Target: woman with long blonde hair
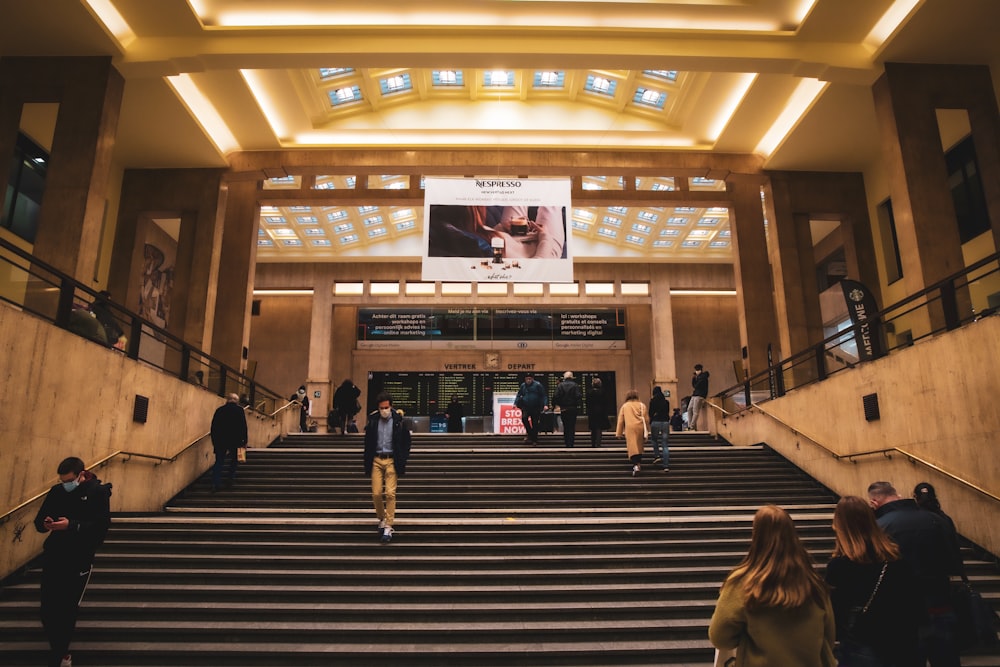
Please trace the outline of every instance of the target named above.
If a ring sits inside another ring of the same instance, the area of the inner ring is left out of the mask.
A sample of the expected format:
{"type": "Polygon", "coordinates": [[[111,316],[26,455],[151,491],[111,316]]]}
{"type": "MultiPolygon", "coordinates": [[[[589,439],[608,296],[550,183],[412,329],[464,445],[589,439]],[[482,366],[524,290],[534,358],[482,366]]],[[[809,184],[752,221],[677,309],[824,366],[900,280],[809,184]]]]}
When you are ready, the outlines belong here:
{"type": "Polygon", "coordinates": [[[902,560],[899,548],[877,523],[874,512],[866,500],[856,496],[844,496],[838,503],[834,513],[835,548],[826,569],[826,581],[831,587],[831,599],[836,619],[838,640],[837,655],[841,667],[908,667],[921,664],[914,650],[917,644],[917,629],[923,604],[919,594],[920,586],[908,564],[902,560]]]}
{"type": "Polygon", "coordinates": [[[825,583],[815,570],[811,558],[799,539],[791,518],[785,510],[772,504],[759,509],[754,517],[750,549],[746,557],[729,575],[722,586],[719,599],[709,627],[709,640],[719,649],[736,649],[737,667],[832,667],[836,664],[833,652],[835,637],[834,615],[825,583]]]}

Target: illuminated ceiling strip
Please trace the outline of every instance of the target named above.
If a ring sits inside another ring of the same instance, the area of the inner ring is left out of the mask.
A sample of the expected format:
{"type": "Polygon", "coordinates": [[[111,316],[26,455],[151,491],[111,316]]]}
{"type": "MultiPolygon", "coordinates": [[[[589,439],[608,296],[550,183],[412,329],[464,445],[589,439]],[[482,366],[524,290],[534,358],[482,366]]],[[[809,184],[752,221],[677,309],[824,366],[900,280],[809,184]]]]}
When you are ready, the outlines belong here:
{"type": "Polygon", "coordinates": [[[714,20],[703,17],[662,17],[649,14],[633,17],[617,16],[610,26],[607,17],[598,12],[578,12],[572,16],[561,12],[549,16],[533,13],[513,15],[508,11],[471,10],[465,11],[447,11],[424,8],[418,11],[408,7],[405,13],[397,10],[348,9],[342,8],[321,10],[317,7],[308,11],[273,9],[220,11],[215,14],[198,12],[199,19],[207,26],[227,28],[322,27],[364,27],[404,23],[410,26],[455,27],[477,27],[502,26],[508,28],[550,25],[565,28],[633,28],[706,32],[722,31],[774,33],[784,31],[785,27],[780,21],[752,18],[742,19],[714,20]]]}
{"type": "Polygon", "coordinates": [[[119,13],[111,0],[84,0],[92,12],[100,21],[108,32],[114,36],[124,51],[137,37],[130,26],[119,13]]]}
{"type": "Polygon", "coordinates": [[[804,78],[800,82],[786,104],[784,109],[764,136],[754,151],[769,157],[785,139],[830,83],[811,78],[804,78]]]}
{"type": "Polygon", "coordinates": [[[226,154],[240,148],[235,137],[217,110],[198,88],[191,77],[185,73],[180,75],[165,77],[182,101],[221,153],[226,154]]]}
{"type": "Polygon", "coordinates": [[[874,50],[878,50],[914,12],[917,7],[922,4],[924,0],[896,0],[875,25],[863,41],[864,45],[874,50]]]}
{"type": "MultiPolygon", "coordinates": [[[[372,146],[376,145],[395,146],[402,144],[428,146],[455,146],[457,130],[436,130],[429,133],[424,130],[406,130],[394,129],[390,134],[383,130],[367,132],[358,131],[348,132],[310,132],[298,134],[282,144],[305,148],[309,147],[328,148],[332,146],[372,146]]],[[[494,146],[501,142],[509,146],[520,140],[526,147],[537,143],[537,136],[543,134],[550,139],[554,133],[528,130],[490,131],[471,128],[460,133],[470,146],[477,143],[494,146]]],[[[700,144],[691,138],[679,137],[636,137],[621,133],[608,132],[602,138],[623,146],[684,149],[700,148],[700,144]]],[[[573,132],[567,132],[567,138],[562,142],[568,145],[573,143],[573,132]]],[[[588,135],[580,142],[586,145],[593,144],[593,138],[588,135]]]]}
{"type": "Polygon", "coordinates": [[[716,142],[729,123],[749,91],[752,85],[758,77],[757,73],[743,74],[738,84],[734,86],[730,93],[729,99],[721,105],[721,109],[716,119],[709,130],[709,139],[716,142]]]}
{"type": "Polygon", "coordinates": [[[684,289],[670,289],[670,296],[737,296],[737,290],[706,290],[684,289]]]}
{"type": "Polygon", "coordinates": [[[272,100],[272,96],[267,91],[266,85],[262,82],[259,72],[252,70],[241,69],[239,71],[276,138],[281,139],[288,136],[288,130],[280,114],[272,100]]]}
{"type": "Polygon", "coordinates": [[[314,294],[314,290],[310,289],[255,289],[252,293],[254,297],[259,296],[311,296],[314,294]]]}

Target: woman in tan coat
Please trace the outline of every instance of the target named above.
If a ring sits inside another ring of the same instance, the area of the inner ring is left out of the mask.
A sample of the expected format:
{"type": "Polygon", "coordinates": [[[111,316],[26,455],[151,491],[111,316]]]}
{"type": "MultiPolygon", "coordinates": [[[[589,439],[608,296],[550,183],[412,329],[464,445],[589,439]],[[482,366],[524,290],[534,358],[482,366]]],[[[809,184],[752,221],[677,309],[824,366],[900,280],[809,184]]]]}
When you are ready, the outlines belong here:
{"type": "Polygon", "coordinates": [[[646,407],[639,399],[637,390],[632,389],[626,395],[626,399],[619,411],[616,430],[616,438],[625,437],[628,454],[633,466],[631,475],[636,476],[640,470],[645,441],[648,437],[648,416],[646,407]]]}

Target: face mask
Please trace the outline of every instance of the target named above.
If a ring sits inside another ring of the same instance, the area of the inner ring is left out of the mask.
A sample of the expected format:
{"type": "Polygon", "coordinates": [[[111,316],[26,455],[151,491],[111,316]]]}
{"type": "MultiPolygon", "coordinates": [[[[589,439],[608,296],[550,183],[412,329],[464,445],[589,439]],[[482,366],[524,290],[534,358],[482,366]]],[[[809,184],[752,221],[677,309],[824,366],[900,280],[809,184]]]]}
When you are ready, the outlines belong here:
{"type": "Polygon", "coordinates": [[[74,480],[62,483],[63,488],[68,492],[74,491],[79,485],[79,481],[75,478],[74,480]]]}
{"type": "Polygon", "coordinates": [[[391,413],[391,408],[380,408],[379,411],[380,417],[383,419],[387,419],[390,417],[391,413]]]}

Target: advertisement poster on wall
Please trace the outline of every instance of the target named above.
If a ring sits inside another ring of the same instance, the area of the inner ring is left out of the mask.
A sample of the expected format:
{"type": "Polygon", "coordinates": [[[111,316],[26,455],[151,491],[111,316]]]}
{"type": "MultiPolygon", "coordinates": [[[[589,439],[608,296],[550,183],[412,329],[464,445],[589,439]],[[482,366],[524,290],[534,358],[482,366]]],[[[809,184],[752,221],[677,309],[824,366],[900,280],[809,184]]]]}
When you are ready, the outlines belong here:
{"type": "Polygon", "coordinates": [[[573,272],[571,244],[571,227],[567,221],[571,206],[571,185],[569,179],[465,178],[426,178],[425,185],[423,281],[528,282],[573,282],[573,272]]]}

